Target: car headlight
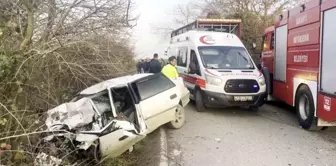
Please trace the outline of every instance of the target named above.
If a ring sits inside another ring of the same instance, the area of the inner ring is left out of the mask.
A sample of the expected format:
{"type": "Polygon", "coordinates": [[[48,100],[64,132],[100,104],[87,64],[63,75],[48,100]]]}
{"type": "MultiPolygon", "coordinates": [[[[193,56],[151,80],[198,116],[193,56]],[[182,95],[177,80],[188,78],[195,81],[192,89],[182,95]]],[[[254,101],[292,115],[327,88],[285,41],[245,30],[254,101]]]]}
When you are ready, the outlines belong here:
{"type": "Polygon", "coordinates": [[[207,83],[212,85],[219,86],[222,84],[222,79],[221,79],[217,77],[211,76],[206,74],[205,76],[206,80],[207,83]]]}
{"type": "Polygon", "coordinates": [[[258,81],[261,86],[262,86],[266,84],[265,82],[265,78],[264,77],[260,77],[258,81]]]}

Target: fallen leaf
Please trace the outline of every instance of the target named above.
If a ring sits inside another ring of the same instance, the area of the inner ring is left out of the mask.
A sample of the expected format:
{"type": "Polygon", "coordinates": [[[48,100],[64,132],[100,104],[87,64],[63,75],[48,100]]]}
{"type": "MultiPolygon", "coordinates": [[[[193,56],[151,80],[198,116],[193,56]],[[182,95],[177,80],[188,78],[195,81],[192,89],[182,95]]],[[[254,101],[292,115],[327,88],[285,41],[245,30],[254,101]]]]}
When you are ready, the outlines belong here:
{"type": "Polygon", "coordinates": [[[12,103],[11,108],[13,111],[18,111],[18,109],[16,105],[14,103],[13,105],[12,103]]]}
{"type": "Polygon", "coordinates": [[[182,152],[176,149],[175,148],[173,152],[174,156],[179,156],[181,153],[182,152]]]}
{"type": "Polygon", "coordinates": [[[16,152],[16,153],[14,157],[14,160],[23,160],[24,158],[24,152],[23,151],[20,151],[16,152]]]}
{"type": "Polygon", "coordinates": [[[0,146],[1,149],[7,148],[6,147],[7,144],[5,143],[1,143],[0,146]]]}
{"type": "Polygon", "coordinates": [[[20,86],[18,89],[18,92],[16,93],[20,94],[24,91],[23,90],[20,86]]]}
{"type": "Polygon", "coordinates": [[[5,148],[7,150],[11,150],[12,146],[9,144],[7,144],[5,148]]]}

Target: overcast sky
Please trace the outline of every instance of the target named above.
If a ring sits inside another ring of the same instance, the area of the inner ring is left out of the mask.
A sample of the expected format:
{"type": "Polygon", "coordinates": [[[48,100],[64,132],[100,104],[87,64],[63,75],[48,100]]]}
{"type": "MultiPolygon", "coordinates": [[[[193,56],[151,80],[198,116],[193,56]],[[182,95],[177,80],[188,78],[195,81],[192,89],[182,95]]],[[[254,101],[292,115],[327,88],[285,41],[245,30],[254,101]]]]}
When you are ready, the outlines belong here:
{"type": "Polygon", "coordinates": [[[164,38],[164,34],[160,35],[155,31],[155,27],[163,27],[166,25],[171,25],[173,21],[173,16],[170,16],[169,13],[172,13],[174,8],[178,4],[185,4],[192,0],[164,0],[166,1],[158,0],[136,0],[136,4],[137,8],[136,13],[140,13],[141,15],[138,21],[138,25],[134,29],[133,34],[133,38],[135,45],[135,50],[137,57],[152,57],[154,53],[158,53],[160,57],[164,57],[164,51],[168,46],[169,42],[169,38],[164,38]]]}

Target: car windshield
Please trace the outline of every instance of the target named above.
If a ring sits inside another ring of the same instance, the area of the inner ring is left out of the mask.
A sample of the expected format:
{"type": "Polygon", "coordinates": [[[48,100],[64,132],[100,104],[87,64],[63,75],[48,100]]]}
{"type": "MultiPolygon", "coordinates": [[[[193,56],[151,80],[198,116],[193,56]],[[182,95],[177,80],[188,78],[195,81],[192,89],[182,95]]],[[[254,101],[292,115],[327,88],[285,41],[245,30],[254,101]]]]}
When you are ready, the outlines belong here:
{"type": "Polygon", "coordinates": [[[201,57],[202,57],[203,63],[206,68],[215,69],[254,69],[254,66],[250,57],[245,48],[241,47],[221,46],[201,46],[197,48],[201,57]]]}

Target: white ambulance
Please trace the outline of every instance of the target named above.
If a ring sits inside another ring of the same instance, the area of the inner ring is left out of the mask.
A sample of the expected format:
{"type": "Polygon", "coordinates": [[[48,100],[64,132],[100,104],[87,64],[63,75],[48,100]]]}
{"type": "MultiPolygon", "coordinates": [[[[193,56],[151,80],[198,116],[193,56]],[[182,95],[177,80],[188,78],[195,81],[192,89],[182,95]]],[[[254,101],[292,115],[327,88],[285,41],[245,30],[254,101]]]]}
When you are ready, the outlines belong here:
{"type": "Polygon", "coordinates": [[[172,36],[170,45],[167,50],[167,56],[177,56],[177,69],[191,93],[190,98],[196,102],[197,111],[205,111],[206,107],[217,107],[238,106],[247,107],[251,110],[256,110],[265,103],[266,91],[266,84],[263,75],[258,69],[240,39],[234,34],[230,33],[201,30],[190,30],[180,34],[172,36]]]}

